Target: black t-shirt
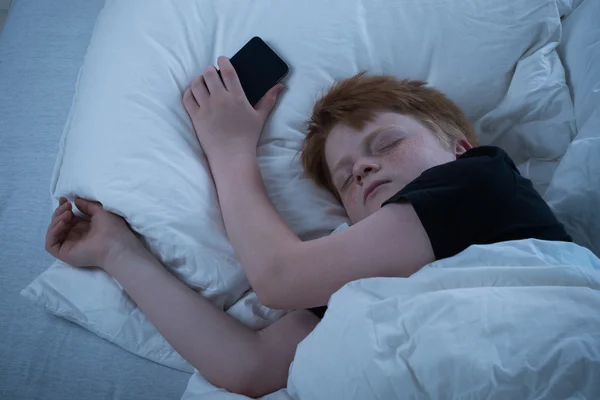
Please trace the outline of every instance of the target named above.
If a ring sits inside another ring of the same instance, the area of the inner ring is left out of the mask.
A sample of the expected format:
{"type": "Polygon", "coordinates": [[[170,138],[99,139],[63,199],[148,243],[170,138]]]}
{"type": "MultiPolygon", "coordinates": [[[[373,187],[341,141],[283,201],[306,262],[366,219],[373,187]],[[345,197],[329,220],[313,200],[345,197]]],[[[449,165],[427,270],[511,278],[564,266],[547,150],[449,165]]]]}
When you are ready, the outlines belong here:
{"type": "Polygon", "coordinates": [[[455,161],[429,169],[384,203],[382,207],[390,203],[411,202],[431,242],[437,260],[453,256],[474,244],[488,244],[530,238],[554,241],[572,241],[549,207],[533,187],[531,181],[521,176],[514,163],[502,149],[490,146],[482,146],[467,151],[455,161]]]}
{"type": "MultiPolygon", "coordinates": [[[[408,202],[412,204],[430,240],[436,260],[454,256],[473,244],[488,244],[530,238],[553,241],[572,241],[549,207],[533,187],[531,181],[521,176],[514,163],[502,149],[491,146],[481,146],[469,150],[454,161],[428,169],[383,204],[408,202]]],[[[326,307],[319,307],[310,310],[320,317],[325,313],[326,307]]]]}

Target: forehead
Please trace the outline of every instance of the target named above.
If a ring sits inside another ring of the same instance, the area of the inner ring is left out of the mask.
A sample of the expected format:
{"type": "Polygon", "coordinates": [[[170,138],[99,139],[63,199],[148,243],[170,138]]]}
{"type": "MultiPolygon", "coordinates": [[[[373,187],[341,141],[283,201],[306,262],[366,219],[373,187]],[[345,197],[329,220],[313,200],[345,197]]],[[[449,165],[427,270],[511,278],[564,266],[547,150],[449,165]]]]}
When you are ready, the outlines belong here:
{"type": "Polygon", "coordinates": [[[411,130],[411,128],[420,128],[419,122],[413,117],[391,112],[379,112],[375,114],[373,119],[364,124],[363,128],[358,130],[343,124],[339,124],[334,127],[328,136],[325,145],[325,157],[330,171],[340,159],[349,154],[359,151],[362,142],[369,133],[381,128],[392,126],[398,127],[404,130],[411,130]]]}

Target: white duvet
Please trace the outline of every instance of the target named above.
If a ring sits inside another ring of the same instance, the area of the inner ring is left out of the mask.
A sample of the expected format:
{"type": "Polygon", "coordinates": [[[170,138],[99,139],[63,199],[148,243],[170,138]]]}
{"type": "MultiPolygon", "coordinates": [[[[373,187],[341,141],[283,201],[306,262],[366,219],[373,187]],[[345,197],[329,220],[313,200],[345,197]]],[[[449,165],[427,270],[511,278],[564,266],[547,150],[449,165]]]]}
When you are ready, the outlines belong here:
{"type": "MultiPolygon", "coordinates": [[[[289,376],[288,388],[264,398],[269,399],[357,399],[590,399],[600,399],[600,260],[589,251],[575,244],[532,240],[523,240],[484,246],[472,246],[457,256],[430,264],[410,278],[372,278],[349,283],[332,297],[325,317],[312,334],[299,345],[289,376]]],[[[184,399],[221,399],[225,392],[212,387],[196,374],[190,382],[184,399]]],[[[229,395],[232,399],[244,397],[229,395]]]]}

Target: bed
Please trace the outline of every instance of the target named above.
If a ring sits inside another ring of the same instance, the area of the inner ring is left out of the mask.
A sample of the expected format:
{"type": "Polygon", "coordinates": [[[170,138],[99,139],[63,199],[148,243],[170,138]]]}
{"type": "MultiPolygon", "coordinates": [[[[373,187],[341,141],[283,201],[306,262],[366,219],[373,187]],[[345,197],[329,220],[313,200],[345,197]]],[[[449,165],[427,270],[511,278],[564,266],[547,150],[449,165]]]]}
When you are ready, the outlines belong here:
{"type": "Polygon", "coordinates": [[[43,249],[43,239],[49,216],[50,205],[48,190],[59,139],[71,105],[76,79],[98,14],[104,4],[103,0],[86,1],[72,0],[13,0],[5,29],[0,35],[0,187],[1,265],[0,324],[0,398],[9,400],[24,399],[175,399],[182,395],[190,375],[149,361],[127,352],[66,320],[50,314],[19,296],[19,291],[53,261],[43,249]]]}
{"type": "MultiPolygon", "coordinates": [[[[104,1],[13,0],[5,29],[0,35],[0,225],[2,229],[0,312],[1,339],[0,350],[0,397],[10,399],[44,399],[195,398],[220,398],[224,393],[210,388],[196,373],[190,381],[192,370],[158,338],[139,314],[127,333],[147,340],[149,348],[133,347],[131,337],[106,337],[101,325],[106,319],[134,315],[136,308],[116,309],[115,303],[124,302],[117,286],[100,277],[84,277],[58,264],[44,272],[54,260],[43,250],[43,237],[58,195],[69,195],[69,183],[82,177],[56,172],[61,162],[73,162],[73,155],[64,154],[63,127],[71,125],[81,130],[81,121],[72,120],[75,90],[79,77],[79,95],[89,107],[95,100],[90,97],[90,85],[102,83],[79,73],[104,1]],[[73,285],[81,291],[97,295],[101,302],[88,301],[83,316],[74,312],[82,309],[81,295],[73,285]],[[47,309],[35,307],[18,293],[28,286],[28,298],[47,309]],[[64,290],[65,281],[71,285],[69,290],[64,290]]],[[[568,99],[557,123],[566,123],[569,139],[559,156],[537,164],[524,157],[518,164],[525,175],[530,176],[577,242],[600,255],[600,231],[594,221],[600,222],[600,177],[597,158],[600,153],[600,55],[597,44],[600,32],[595,22],[600,14],[597,2],[559,0],[554,18],[564,15],[558,47],[560,61],[564,67],[568,99]]],[[[297,99],[305,109],[313,99],[290,96],[283,110],[294,115],[293,126],[286,124],[282,134],[270,131],[263,147],[263,166],[280,174],[268,175],[268,185],[278,206],[302,188],[313,195],[325,214],[297,215],[284,208],[286,221],[306,238],[323,235],[345,220],[326,195],[313,193],[305,180],[286,168],[296,151],[302,117],[288,105],[297,99]],[[297,183],[294,192],[286,192],[278,176],[297,183]],[[285,153],[283,162],[272,156],[285,153]]],[[[258,328],[278,316],[258,306],[238,274],[239,266],[229,259],[227,286],[213,292],[215,302],[229,308],[243,321],[248,308],[261,311],[244,321],[258,328]]],[[[459,91],[465,80],[447,81],[435,73],[420,77],[436,79],[462,105],[469,105],[467,112],[479,131],[493,131],[499,119],[515,101],[527,102],[529,92],[521,96],[506,83],[508,108],[497,107],[495,116],[480,108],[459,91]]],[[[79,182],[81,188],[144,227],[145,221],[110,191],[102,191],[103,180],[90,169],[86,171],[100,190],[79,182]]],[[[216,6],[199,15],[206,24],[198,31],[205,35],[211,26],[220,33],[215,41],[221,51],[231,53],[242,44],[223,35],[223,26],[210,22],[223,12],[216,6]]],[[[121,2],[151,34],[162,40],[155,26],[144,25],[144,18],[156,18],[159,11],[149,11],[140,6],[141,2],[131,0],[121,2]]],[[[360,34],[367,26],[357,23],[355,56],[362,61],[340,58],[354,69],[369,61],[370,54],[359,51],[372,45],[360,34]]],[[[336,337],[335,328],[326,323],[305,345],[307,355],[318,351],[315,340],[336,337]]],[[[163,18],[191,18],[195,13],[182,13],[167,0],[155,3],[163,18]]],[[[507,147],[513,156],[532,143],[507,140],[489,135],[487,141],[507,147]]],[[[110,0],[97,29],[110,36],[107,16],[118,16],[118,2],[110,0]]],[[[231,253],[225,241],[205,238],[209,246],[202,252],[231,253]]],[[[355,0],[345,16],[364,15],[377,11],[355,0]]],[[[329,81],[337,76],[317,70],[311,72],[311,84],[329,81]]],[[[90,57],[101,57],[108,47],[98,41],[90,57]]],[[[356,286],[351,286],[336,299],[351,301],[356,286]]],[[[292,388],[298,397],[319,398],[318,394],[292,388]]],[[[384,72],[396,55],[392,54],[376,67],[384,72]]],[[[185,133],[186,125],[180,110],[175,110],[180,130],[185,133]]],[[[205,203],[215,202],[204,181],[205,203]]],[[[185,52],[166,53],[169,58],[188,57],[185,52]]],[[[206,223],[218,233],[223,227],[211,220],[206,223]]],[[[260,21],[247,2],[241,2],[251,16],[260,21]]],[[[213,47],[201,56],[212,60],[215,51],[213,47]]],[[[202,286],[201,277],[191,274],[192,283],[202,286]]],[[[297,363],[296,370],[309,369],[310,363],[297,363]]],[[[384,288],[386,283],[368,282],[364,284],[384,288]]],[[[503,96],[488,101],[503,105],[503,96]]],[[[523,51],[545,53],[525,46],[523,51]]],[[[309,10],[300,10],[307,19],[311,17],[309,10]]],[[[320,86],[315,84],[307,88],[316,92],[320,86]]],[[[526,62],[515,69],[528,69],[526,62]]],[[[192,70],[180,75],[191,78],[192,70]]],[[[516,65],[498,66],[513,70],[516,65]]],[[[420,75],[416,68],[408,74],[420,75]]],[[[340,15],[330,9],[332,18],[340,15]]],[[[422,58],[432,57],[425,50],[422,58]]],[[[182,80],[173,85],[184,87],[182,80]]]]}

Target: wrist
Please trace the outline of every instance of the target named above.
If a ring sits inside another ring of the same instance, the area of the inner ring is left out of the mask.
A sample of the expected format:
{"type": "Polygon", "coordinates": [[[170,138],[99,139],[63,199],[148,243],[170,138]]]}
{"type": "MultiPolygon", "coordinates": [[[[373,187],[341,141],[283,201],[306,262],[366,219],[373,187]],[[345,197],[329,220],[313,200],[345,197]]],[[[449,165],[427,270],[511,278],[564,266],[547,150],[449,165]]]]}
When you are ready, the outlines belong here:
{"type": "Polygon", "coordinates": [[[241,171],[247,171],[252,169],[258,163],[256,151],[249,151],[247,152],[242,152],[230,153],[226,155],[222,154],[211,159],[209,159],[209,163],[213,177],[217,183],[224,179],[229,180],[229,176],[238,176],[241,171]]]}
{"type": "Polygon", "coordinates": [[[113,275],[112,271],[120,266],[125,265],[133,258],[139,257],[143,257],[147,251],[140,241],[135,238],[135,240],[128,243],[122,243],[111,247],[105,254],[100,264],[100,267],[110,274],[113,275]]]}
{"type": "Polygon", "coordinates": [[[256,159],[257,155],[256,147],[248,146],[239,146],[235,147],[231,146],[218,150],[213,150],[209,152],[205,152],[210,165],[217,164],[228,164],[235,160],[242,158],[251,159],[256,159]]]}

